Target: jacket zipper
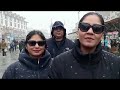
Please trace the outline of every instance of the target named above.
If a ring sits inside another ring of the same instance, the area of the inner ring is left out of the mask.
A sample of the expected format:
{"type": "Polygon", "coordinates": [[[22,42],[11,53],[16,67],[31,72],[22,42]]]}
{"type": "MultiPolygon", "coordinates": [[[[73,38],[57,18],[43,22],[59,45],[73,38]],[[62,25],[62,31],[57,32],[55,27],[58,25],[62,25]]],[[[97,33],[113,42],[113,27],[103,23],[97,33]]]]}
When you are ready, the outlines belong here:
{"type": "Polygon", "coordinates": [[[53,50],[53,57],[55,57],[55,49],[53,48],[52,52],[53,50]]]}
{"type": "Polygon", "coordinates": [[[38,60],[38,66],[39,64],[39,58],[38,60]]]}
{"type": "Polygon", "coordinates": [[[88,65],[89,66],[90,66],[90,71],[92,75],[92,79],[95,79],[94,74],[94,72],[91,65],[90,65],[91,59],[91,55],[89,53],[89,61],[90,61],[88,65]]]}
{"type": "MultiPolygon", "coordinates": [[[[39,75],[39,69],[38,72],[38,80],[40,76],[39,75]]],[[[39,64],[39,58],[38,60],[38,66],[39,64]]]]}

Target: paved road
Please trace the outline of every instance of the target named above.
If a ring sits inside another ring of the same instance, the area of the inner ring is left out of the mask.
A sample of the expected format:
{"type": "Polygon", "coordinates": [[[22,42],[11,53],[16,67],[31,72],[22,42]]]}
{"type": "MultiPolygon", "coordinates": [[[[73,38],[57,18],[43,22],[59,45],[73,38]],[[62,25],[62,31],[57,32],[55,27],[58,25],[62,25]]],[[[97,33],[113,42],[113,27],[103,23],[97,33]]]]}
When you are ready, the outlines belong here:
{"type": "Polygon", "coordinates": [[[2,56],[2,53],[0,51],[0,79],[1,79],[4,72],[7,67],[12,63],[16,62],[18,58],[19,54],[19,50],[17,50],[11,53],[9,51],[7,52],[7,56],[2,56]]]}

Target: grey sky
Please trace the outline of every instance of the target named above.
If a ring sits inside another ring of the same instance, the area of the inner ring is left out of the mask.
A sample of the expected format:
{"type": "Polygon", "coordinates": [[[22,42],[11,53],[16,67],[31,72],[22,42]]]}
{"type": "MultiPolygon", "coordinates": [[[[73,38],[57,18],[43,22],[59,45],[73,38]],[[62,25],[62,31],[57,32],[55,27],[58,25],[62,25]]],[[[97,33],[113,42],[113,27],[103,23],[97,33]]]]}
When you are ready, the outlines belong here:
{"type": "Polygon", "coordinates": [[[79,22],[78,21],[78,18],[81,18],[81,16],[83,16],[86,12],[90,12],[88,11],[83,12],[85,11],[80,12],[82,11],[79,12],[79,17],[78,16],[78,11],[12,11],[12,12],[17,14],[26,18],[25,20],[30,23],[28,23],[28,27],[35,29],[43,29],[50,30],[51,21],[53,23],[58,20],[62,21],[65,25],[65,27],[67,30],[67,32],[72,32],[71,30],[75,28],[75,23],[79,22]]]}

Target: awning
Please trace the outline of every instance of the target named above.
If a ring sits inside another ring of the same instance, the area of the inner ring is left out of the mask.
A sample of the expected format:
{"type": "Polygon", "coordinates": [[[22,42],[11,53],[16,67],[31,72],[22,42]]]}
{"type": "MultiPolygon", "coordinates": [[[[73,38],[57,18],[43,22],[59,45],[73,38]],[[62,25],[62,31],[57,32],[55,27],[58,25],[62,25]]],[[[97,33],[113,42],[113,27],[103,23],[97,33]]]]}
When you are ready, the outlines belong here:
{"type": "Polygon", "coordinates": [[[104,23],[109,24],[120,23],[120,18],[117,18],[113,19],[104,23]]]}

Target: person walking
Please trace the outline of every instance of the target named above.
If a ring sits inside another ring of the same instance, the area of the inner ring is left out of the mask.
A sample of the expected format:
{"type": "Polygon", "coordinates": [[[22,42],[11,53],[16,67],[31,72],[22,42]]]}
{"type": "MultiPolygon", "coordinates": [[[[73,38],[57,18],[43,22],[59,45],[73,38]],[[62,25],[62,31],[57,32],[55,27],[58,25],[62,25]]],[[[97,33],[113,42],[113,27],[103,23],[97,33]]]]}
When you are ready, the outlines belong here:
{"type": "Polygon", "coordinates": [[[2,56],[6,56],[7,48],[7,42],[6,44],[5,39],[2,39],[1,46],[2,52],[2,56]]]}
{"type": "Polygon", "coordinates": [[[24,49],[25,45],[25,41],[23,40],[22,39],[19,43],[19,50],[20,52],[24,49]]]}

